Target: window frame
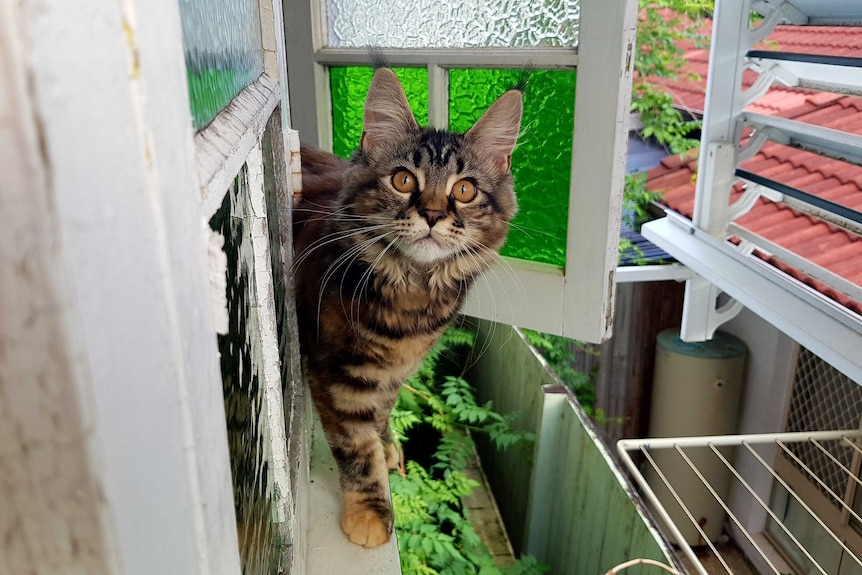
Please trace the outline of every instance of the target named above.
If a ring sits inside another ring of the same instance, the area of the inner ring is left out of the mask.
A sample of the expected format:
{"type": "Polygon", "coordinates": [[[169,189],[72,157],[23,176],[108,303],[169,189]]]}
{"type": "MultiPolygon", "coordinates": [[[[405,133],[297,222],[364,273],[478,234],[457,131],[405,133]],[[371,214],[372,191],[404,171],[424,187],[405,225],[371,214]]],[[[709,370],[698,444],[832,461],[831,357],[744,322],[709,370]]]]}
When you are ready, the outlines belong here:
{"type": "MultiPolygon", "coordinates": [[[[635,44],[637,4],[634,0],[581,0],[578,48],[473,48],[381,49],[391,66],[427,67],[429,80],[429,124],[435,127],[448,126],[448,68],[499,68],[578,69],[578,80],[576,89],[565,268],[505,257],[471,291],[464,311],[468,315],[592,342],[603,342],[612,332],[616,271],[635,44]]],[[[290,80],[295,124],[305,141],[331,151],[332,117],[328,67],[338,65],[368,65],[369,59],[366,48],[329,48],[325,0],[285,4],[290,80]]]]}
{"type": "MultiPolygon", "coordinates": [[[[19,221],[2,235],[10,246],[28,236],[41,238],[20,247],[37,274],[10,282],[12,297],[0,299],[0,339],[47,350],[35,372],[31,353],[16,354],[7,365],[22,393],[0,394],[0,409],[15,432],[3,436],[4,494],[20,537],[7,549],[12,570],[29,571],[37,561],[90,573],[158,573],[237,574],[241,572],[216,336],[219,306],[213,299],[213,253],[207,224],[214,200],[224,197],[230,181],[247,162],[260,167],[259,141],[267,124],[273,134],[273,165],[289,222],[292,174],[289,151],[298,147],[298,138],[290,131],[285,83],[268,82],[266,99],[244,98],[267,81],[264,75],[232,101],[233,132],[221,133],[223,149],[206,149],[192,130],[179,8],[177,0],[73,0],[34,7],[14,0],[0,0],[0,76],[10,82],[0,101],[0,146],[17,150],[15,154],[0,153],[0,165],[16,186],[0,190],[0,204],[11,205],[19,221]],[[35,304],[45,317],[20,331],[8,317],[17,318],[35,304]],[[199,168],[204,164],[223,180],[202,185],[199,168]],[[14,301],[24,302],[17,314],[5,316],[14,301]]],[[[286,79],[281,0],[259,0],[265,71],[270,77],[286,79]]],[[[287,430],[288,478],[305,478],[302,471],[306,435],[294,432],[305,414],[301,378],[288,383],[292,412],[287,422],[271,420],[287,430]]],[[[306,541],[299,532],[289,548],[301,573],[306,541]]],[[[281,508],[292,531],[301,501],[288,499],[281,508]]],[[[282,259],[291,255],[289,228],[282,236],[282,259]]],[[[216,122],[196,134],[212,144],[216,122]]],[[[298,355],[291,355],[292,373],[298,374],[298,355]]]]}

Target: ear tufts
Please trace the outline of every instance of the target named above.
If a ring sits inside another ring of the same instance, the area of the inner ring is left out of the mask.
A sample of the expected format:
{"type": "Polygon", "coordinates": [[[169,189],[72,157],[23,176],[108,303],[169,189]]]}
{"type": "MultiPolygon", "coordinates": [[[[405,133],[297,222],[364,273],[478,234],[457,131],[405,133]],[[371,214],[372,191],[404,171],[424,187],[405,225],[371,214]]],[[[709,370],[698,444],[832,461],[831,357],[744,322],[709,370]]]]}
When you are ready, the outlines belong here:
{"type": "Polygon", "coordinates": [[[364,152],[373,152],[389,142],[401,138],[406,131],[413,131],[419,128],[414,118],[399,80],[393,71],[387,68],[380,68],[375,73],[367,94],[364,113],[364,130],[360,146],[364,152]]]}
{"type": "Polygon", "coordinates": [[[511,170],[511,155],[516,144],[520,128],[523,110],[523,98],[521,92],[516,90],[509,90],[497,99],[470,130],[466,133],[466,137],[475,142],[481,153],[488,155],[495,168],[505,173],[511,170]]]}

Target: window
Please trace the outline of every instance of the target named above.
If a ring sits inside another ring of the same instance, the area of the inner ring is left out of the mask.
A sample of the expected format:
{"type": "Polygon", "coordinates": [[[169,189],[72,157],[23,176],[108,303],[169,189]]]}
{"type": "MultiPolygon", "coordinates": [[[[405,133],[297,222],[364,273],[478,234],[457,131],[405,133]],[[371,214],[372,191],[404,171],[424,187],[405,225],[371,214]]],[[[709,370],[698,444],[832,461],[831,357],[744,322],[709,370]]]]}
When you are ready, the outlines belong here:
{"type": "Polygon", "coordinates": [[[408,2],[386,5],[386,17],[377,14],[384,6],[352,0],[319,2],[306,6],[289,6],[287,20],[294,122],[306,140],[345,156],[356,147],[361,131],[362,105],[371,76],[366,45],[377,45],[398,74],[419,122],[464,131],[504,91],[513,86],[528,68],[532,70],[525,94],[525,113],[520,142],[512,161],[520,209],[503,252],[504,260],[475,285],[465,311],[472,315],[596,342],[610,336],[624,164],[626,130],[621,129],[628,117],[636,4],[628,1],[573,0],[545,5],[525,2],[490,4],[468,0],[452,5],[408,2]]]}

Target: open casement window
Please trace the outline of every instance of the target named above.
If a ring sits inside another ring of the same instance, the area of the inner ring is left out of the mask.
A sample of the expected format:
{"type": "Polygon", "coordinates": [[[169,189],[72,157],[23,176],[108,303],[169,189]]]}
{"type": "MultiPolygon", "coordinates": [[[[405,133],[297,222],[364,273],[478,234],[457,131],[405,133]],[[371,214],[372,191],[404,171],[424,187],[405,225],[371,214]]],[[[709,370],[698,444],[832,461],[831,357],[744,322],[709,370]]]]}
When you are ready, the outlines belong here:
{"type": "Polygon", "coordinates": [[[599,342],[610,336],[626,145],[637,3],[632,0],[569,0],[553,3],[460,1],[453,3],[413,1],[383,3],[354,0],[314,0],[285,5],[293,122],[305,140],[346,157],[358,146],[365,93],[372,77],[367,46],[377,46],[399,76],[419,124],[465,132],[497,97],[526,76],[525,109],[521,136],[512,160],[520,210],[502,252],[503,260],[476,283],[464,311],[470,315],[590,341],[599,342]]]}
{"type": "Polygon", "coordinates": [[[289,130],[281,0],[72,0],[46,3],[0,0],[0,244],[0,339],[3,387],[0,397],[0,529],[15,535],[0,547],[0,572],[19,573],[47,570],[93,574],[136,573],[218,574],[304,572],[304,533],[296,529],[307,459],[301,418],[305,412],[292,305],[289,297],[291,174],[291,148],[298,150],[298,136],[289,130]]]}

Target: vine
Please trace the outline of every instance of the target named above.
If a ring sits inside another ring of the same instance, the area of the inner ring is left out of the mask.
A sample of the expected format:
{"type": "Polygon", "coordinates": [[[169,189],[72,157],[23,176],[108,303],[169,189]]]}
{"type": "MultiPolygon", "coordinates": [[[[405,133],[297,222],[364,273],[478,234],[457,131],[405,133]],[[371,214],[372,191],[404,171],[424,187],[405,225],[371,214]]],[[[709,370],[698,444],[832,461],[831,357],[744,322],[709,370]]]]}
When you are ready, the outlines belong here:
{"type": "MultiPolygon", "coordinates": [[[[714,0],[639,0],[640,15],[638,23],[635,65],[636,76],[632,87],[632,111],[639,114],[642,125],[641,136],[653,139],[673,154],[684,154],[699,147],[699,140],[690,135],[701,128],[701,121],[684,117],[674,105],[672,96],[659,84],[655,82],[655,78],[677,78],[685,62],[679,43],[685,39],[697,46],[704,46],[706,38],[700,31],[699,19],[712,14],[714,0]],[[686,25],[683,18],[691,19],[691,23],[686,25]]],[[[648,219],[648,206],[661,196],[659,192],[648,192],[645,186],[646,174],[627,175],[624,191],[624,204],[634,211],[634,224],[638,226],[648,219]]]]}
{"type": "Polygon", "coordinates": [[[426,357],[418,371],[403,386],[392,413],[391,424],[393,434],[406,453],[410,452],[410,432],[423,424],[435,429],[440,438],[431,456],[432,463],[425,468],[415,460],[407,460],[400,473],[392,473],[390,481],[402,572],[406,575],[539,575],[548,569],[530,556],[523,556],[512,565],[504,568],[498,567],[470,523],[468,515],[460,501],[480,484],[463,473],[474,456],[473,433],[486,434],[498,449],[531,444],[534,434],[511,429],[510,418],[493,411],[491,403],[479,404],[471,385],[460,375],[445,374],[442,365],[446,353],[473,346],[474,333],[452,327],[426,357]]]}
{"type": "Polygon", "coordinates": [[[635,64],[636,75],[632,92],[632,111],[639,113],[643,127],[640,134],[646,138],[652,138],[675,154],[684,153],[699,146],[699,140],[688,136],[701,127],[700,120],[685,119],[680,111],[674,107],[671,95],[651,79],[658,78],[675,78],[685,63],[680,41],[687,40],[701,46],[706,38],[700,31],[699,18],[712,12],[713,0],[639,0],[640,14],[638,25],[635,64]],[[684,16],[693,20],[690,25],[684,25],[684,16]]]}

